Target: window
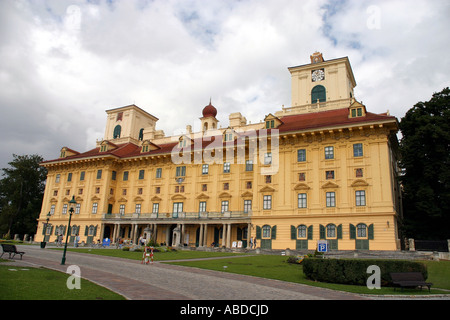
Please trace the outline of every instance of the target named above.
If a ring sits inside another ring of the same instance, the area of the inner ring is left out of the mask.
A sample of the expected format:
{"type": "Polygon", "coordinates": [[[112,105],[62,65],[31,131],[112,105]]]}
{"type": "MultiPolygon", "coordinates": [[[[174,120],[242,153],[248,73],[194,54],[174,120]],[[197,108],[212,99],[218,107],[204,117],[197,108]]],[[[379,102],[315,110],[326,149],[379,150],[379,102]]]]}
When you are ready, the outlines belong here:
{"type": "Polygon", "coordinates": [[[245,169],[248,173],[248,171],[253,171],[253,161],[251,160],[246,160],[246,165],[245,169]]]}
{"type": "Polygon", "coordinates": [[[117,172],[116,171],[112,171],[112,175],[111,178],[114,182],[116,180],[117,172]]]}
{"type": "Polygon", "coordinates": [[[327,146],[329,147],[325,147],[325,159],[334,159],[334,147],[332,146],[327,146]]]}
{"type": "Polygon", "coordinates": [[[162,168],[157,168],[156,171],[156,178],[161,178],[162,176],[162,168]]]}
{"type": "Polygon", "coordinates": [[[327,238],[335,238],[336,236],[336,226],[334,224],[330,224],[326,226],[327,238]]]}
{"type": "Polygon", "coordinates": [[[125,213],[125,204],[121,204],[119,207],[119,214],[124,215],[125,213]]]}
{"type": "Polygon", "coordinates": [[[314,87],[311,92],[311,103],[324,102],[326,102],[326,91],[325,87],[321,85],[318,85],[314,87]]]}
{"type": "Polygon", "coordinates": [[[122,126],[118,125],[114,128],[113,137],[115,139],[120,138],[121,132],[121,127],[122,126]]]}
{"type": "MultiPolygon", "coordinates": [[[[141,141],[143,140],[144,131],[144,128],[141,128],[139,132],[139,139],[138,137],[139,141],[141,141]]],[[[147,147],[147,152],[148,150],[148,145],[147,147]]]]}
{"type": "Polygon", "coordinates": [[[95,178],[100,179],[101,179],[102,175],[102,170],[100,169],[98,170],[97,171],[97,177],[95,178]]]}
{"type": "Polygon", "coordinates": [[[233,139],[232,133],[226,133],[224,136],[224,140],[225,142],[230,141],[234,140],[233,139]]]}
{"type": "Polygon", "coordinates": [[[223,186],[223,190],[229,190],[229,183],[224,183],[223,186]]]}
{"type": "Polygon", "coordinates": [[[363,169],[361,168],[357,168],[355,173],[356,177],[363,177],[363,169]]]}
{"type": "Polygon", "coordinates": [[[271,177],[273,176],[269,175],[266,175],[265,178],[265,183],[271,183],[272,181],[271,177]]]}
{"type": "Polygon", "coordinates": [[[299,227],[298,225],[297,232],[297,237],[300,238],[306,238],[307,236],[307,227],[304,225],[300,225],[299,227]]]}
{"type": "Polygon", "coordinates": [[[186,166],[179,166],[181,167],[177,167],[176,170],[176,176],[178,177],[185,176],[186,174],[186,166]]]}
{"type": "Polygon", "coordinates": [[[252,181],[247,181],[246,184],[246,188],[248,189],[252,189],[252,181]]]}
{"type": "Polygon", "coordinates": [[[244,200],[244,213],[246,213],[251,212],[252,208],[252,200],[244,200]]]}
{"type": "Polygon", "coordinates": [[[143,188],[138,188],[137,194],[140,195],[144,194],[143,193],[143,188]]]}
{"type": "Polygon", "coordinates": [[[80,172],[80,181],[84,181],[85,177],[85,171],[81,171],[83,172],[80,172]]]}
{"type": "Polygon", "coordinates": [[[206,201],[201,201],[199,204],[199,213],[207,212],[206,211],[206,201]]]}
{"type": "Polygon", "coordinates": [[[59,183],[60,181],[60,174],[57,174],[56,176],[55,183],[59,183]]]}
{"type": "Polygon", "coordinates": [[[364,190],[360,190],[355,192],[356,204],[356,206],[364,206],[366,205],[366,201],[365,192],[364,190]]]}
{"type": "Polygon", "coordinates": [[[270,210],[271,208],[272,196],[270,195],[264,195],[263,198],[263,209],[266,210],[270,210]]]}
{"type": "Polygon", "coordinates": [[[363,147],[362,143],[356,143],[358,144],[353,144],[353,151],[354,157],[359,157],[363,156],[363,147]]]}
{"type": "Polygon", "coordinates": [[[202,191],[207,191],[207,184],[202,184],[202,191]]]}
{"type": "Polygon", "coordinates": [[[155,189],[155,193],[158,194],[160,194],[160,187],[156,187],[155,189]]]}
{"type": "Polygon", "coordinates": [[[140,214],[141,212],[141,204],[136,204],[135,207],[135,213],[140,214]]]}
{"type": "Polygon", "coordinates": [[[366,238],[367,236],[367,227],[366,225],[361,223],[357,225],[357,237],[360,238],[366,238]]]}
{"type": "Polygon", "coordinates": [[[298,208],[307,208],[307,194],[305,193],[299,193],[298,196],[298,208]]]}
{"type": "Polygon", "coordinates": [[[335,207],[335,192],[326,192],[326,207],[335,207]]]}
{"type": "Polygon", "coordinates": [[[300,149],[298,150],[297,151],[297,161],[300,162],[305,162],[306,160],[306,149],[300,149]]]}
{"type": "Polygon", "coordinates": [[[72,180],[72,173],[68,173],[68,175],[67,182],[71,182],[72,180]]]}
{"type": "Polygon", "coordinates": [[[123,174],[123,181],[128,181],[129,173],[128,171],[124,171],[123,174]]]}
{"type": "Polygon", "coordinates": [[[123,189],[122,191],[122,195],[125,196],[127,195],[127,189],[123,189]]]}
{"type": "Polygon", "coordinates": [[[83,190],[81,187],[78,191],[78,194],[81,195],[83,194],[83,190]]]}
{"type": "Polygon", "coordinates": [[[56,205],[52,204],[50,210],[50,214],[53,215],[55,211],[55,206],[56,205]]]}
{"type": "Polygon", "coordinates": [[[75,214],[80,214],[80,212],[81,204],[79,203],[77,203],[75,209],[75,214]]]}
{"type": "Polygon", "coordinates": [[[272,162],[272,155],[270,151],[269,153],[265,153],[264,156],[264,164],[266,165],[270,165],[272,162]]]}
{"type": "Polygon", "coordinates": [[[98,203],[94,202],[92,208],[92,214],[96,214],[97,212],[98,207],[98,203]]]}
{"type": "Polygon", "coordinates": [[[267,120],[266,123],[266,129],[274,128],[275,126],[274,122],[276,121],[272,120],[267,120]]]}
{"type": "Polygon", "coordinates": [[[118,114],[117,112],[116,121],[121,121],[123,118],[123,112],[119,112],[118,114]]]}
{"type": "Polygon", "coordinates": [[[67,214],[67,212],[68,204],[64,204],[62,210],[62,214],[67,214]]]}
{"type": "Polygon", "coordinates": [[[209,172],[209,165],[207,164],[203,164],[202,167],[202,173],[203,175],[207,175],[209,172]]]}
{"type": "Polygon", "coordinates": [[[223,201],[221,203],[221,211],[222,213],[230,211],[229,210],[229,201],[227,200],[223,201]]]}
{"type": "Polygon", "coordinates": [[[95,189],[95,193],[98,194],[100,193],[100,187],[96,187],[95,189]]]}
{"type": "Polygon", "coordinates": [[[173,213],[182,213],[183,211],[183,203],[181,202],[176,202],[174,203],[173,204],[173,213]]]}
{"type": "Polygon", "coordinates": [[[263,225],[262,232],[262,238],[270,238],[271,236],[271,230],[270,226],[266,225],[264,227],[263,225]]]}
{"type": "Polygon", "coordinates": [[[334,170],[330,171],[326,171],[326,178],[327,180],[334,179],[334,170]]]}
{"type": "Polygon", "coordinates": [[[361,117],[363,115],[362,108],[355,108],[351,110],[351,116],[354,117],[361,117]]]}
{"type": "Polygon", "coordinates": [[[225,162],[223,166],[223,173],[230,173],[230,164],[229,162],[225,162]]]}
{"type": "Polygon", "coordinates": [[[305,181],[306,179],[306,174],[304,173],[299,173],[299,181],[305,181]]]}
{"type": "Polygon", "coordinates": [[[58,190],[54,190],[53,192],[53,196],[55,196],[55,198],[58,194],[58,190]]]}
{"type": "Polygon", "coordinates": [[[159,211],[159,203],[153,203],[152,213],[158,213],[159,211]]]}
{"type": "Polygon", "coordinates": [[[137,179],[142,180],[143,180],[145,175],[145,170],[140,170],[139,173],[139,178],[137,179]]]}

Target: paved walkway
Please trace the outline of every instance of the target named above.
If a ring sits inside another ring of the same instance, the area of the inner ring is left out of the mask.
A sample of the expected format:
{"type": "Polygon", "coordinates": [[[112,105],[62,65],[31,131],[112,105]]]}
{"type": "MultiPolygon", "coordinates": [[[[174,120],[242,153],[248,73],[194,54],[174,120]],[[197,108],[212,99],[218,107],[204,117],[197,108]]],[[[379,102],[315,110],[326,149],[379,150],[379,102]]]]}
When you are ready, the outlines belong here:
{"type": "Polygon", "coordinates": [[[281,281],[203,269],[157,263],[150,265],[142,265],[140,261],[72,252],[68,251],[65,267],[61,265],[62,251],[45,249],[35,246],[19,246],[20,250],[26,252],[22,261],[15,259],[13,264],[27,266],[41,266],[59,271],[66,272],[69,265],[76,265],[80,267],[82,277],[120,294],[130,300],[258,300],[262,301],[273,300],[360,300],[383,299],[405,299],[405,297],[386,297],[366,296],[281,281]]]}
{"type": "MultiPolygon", "coordinates": [[[[150,265],[142,265],[139,261],[71,252],[67,252],[66,266],[61,266],[62,251],[43,249],[36,246],[19,246],[21,250],[26,252],[21,263],[25,265],[31,264],[66,272],[68,266],[75,265],[80,267],[82,277],[118,293],[131,300],[324,300],[365,300],[369,298],[359,295],[281,281],[215,271],[157,263],[150,265]]],[[[19,259],[14,263],[20,263],[19,259]]]]}

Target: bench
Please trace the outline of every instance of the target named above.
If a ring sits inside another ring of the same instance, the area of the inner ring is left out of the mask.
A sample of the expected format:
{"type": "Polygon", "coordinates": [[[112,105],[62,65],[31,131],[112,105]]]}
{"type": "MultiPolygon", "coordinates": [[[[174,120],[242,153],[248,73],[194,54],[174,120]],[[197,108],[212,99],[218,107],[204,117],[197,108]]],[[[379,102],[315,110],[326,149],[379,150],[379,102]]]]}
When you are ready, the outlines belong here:
{"type": "Polygon", "coordinates": [[[432,283],[426,282],[421,272],[404,272],[400,273],[390,273],[390,274],[393,284],[402,288],[414,288],[419,287],[422,291],[422,287],[426,286],[427,287],[428,287],[429,292],[432,285],[432,283]]]}
{"type": "Polygon", "coordinates": [[[1,257],[0,255],[0,259],[2,257],[4,253],[8,253],[9,255],[9,259],[15,258],[13,257],[17,254],[21,255],[20,256],[22,261],[22,257],[25,252],[23,252],[17,251],[17,249],[15,245],[5,244],[1,244],[2,246],[3,251],[1,257]],[[11,256],[12,254],[12,258],[11,256]]]}

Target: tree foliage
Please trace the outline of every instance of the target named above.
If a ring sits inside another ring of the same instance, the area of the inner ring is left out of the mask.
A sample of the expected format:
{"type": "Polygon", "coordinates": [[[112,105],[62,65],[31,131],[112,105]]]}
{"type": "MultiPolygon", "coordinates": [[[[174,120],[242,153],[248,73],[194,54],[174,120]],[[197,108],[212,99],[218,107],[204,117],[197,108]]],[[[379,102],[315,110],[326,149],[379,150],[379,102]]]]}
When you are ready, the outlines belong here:
{"type": "Polygon", "coordinates": [[[434,93],[430,101],[424,102],[419,102],[411,108],[401,120],[400,129],[403,136],[400,145],[402,159],[400,164],[404,172],[401,180],[403,188],[404,220],[404,230],[407,236],[419,239],[450,239],[450,109],[450,89],[446,88],[438,93],[434,93]]]}
{"type": "Polygon", "coordinates": [[[39,217],[45,186],[47,170],[38,164],[44,160],[40,155],[13,155],[13,161],[8,163],[10,167],[2,169],[3,173],[0,183],[0,235],[5,235],[12,236],[15,234],[34,234],[36,230],[37,221],[35,220],[39,217]]]}

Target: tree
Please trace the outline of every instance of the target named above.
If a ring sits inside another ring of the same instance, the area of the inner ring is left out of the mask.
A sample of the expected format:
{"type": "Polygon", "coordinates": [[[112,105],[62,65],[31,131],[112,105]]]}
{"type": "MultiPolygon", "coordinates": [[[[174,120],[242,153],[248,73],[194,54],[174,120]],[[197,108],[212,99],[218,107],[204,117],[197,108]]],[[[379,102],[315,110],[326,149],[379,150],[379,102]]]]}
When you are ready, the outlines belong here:
{"type": "Polygon", "coordinates": [[[434,93],[430,101],[424,102],[419,102],[411,108],[401,120],[400,125],[402,136],[400,148],[402,158],[400,164],[404,172],[401,181],[403,187],[404,221],[404,231],[407,236],[419,239],[450,239],[450,110],[450,89],[447,87],[438,93],[434,93]]]}
{"type": "Polygon", "coordinates": [[[44,192],[47,170],[38,164],[44,160],[40,155],[25,155],[23,156],[13,155],[13,161],[8,163],[10,167],[2,169],[3,173],[3,177],[0,181],[0,235],[5,235],[10,236],[16,234],[33,234],[36,230],[36,220],[39,216],[44,192]]]}

